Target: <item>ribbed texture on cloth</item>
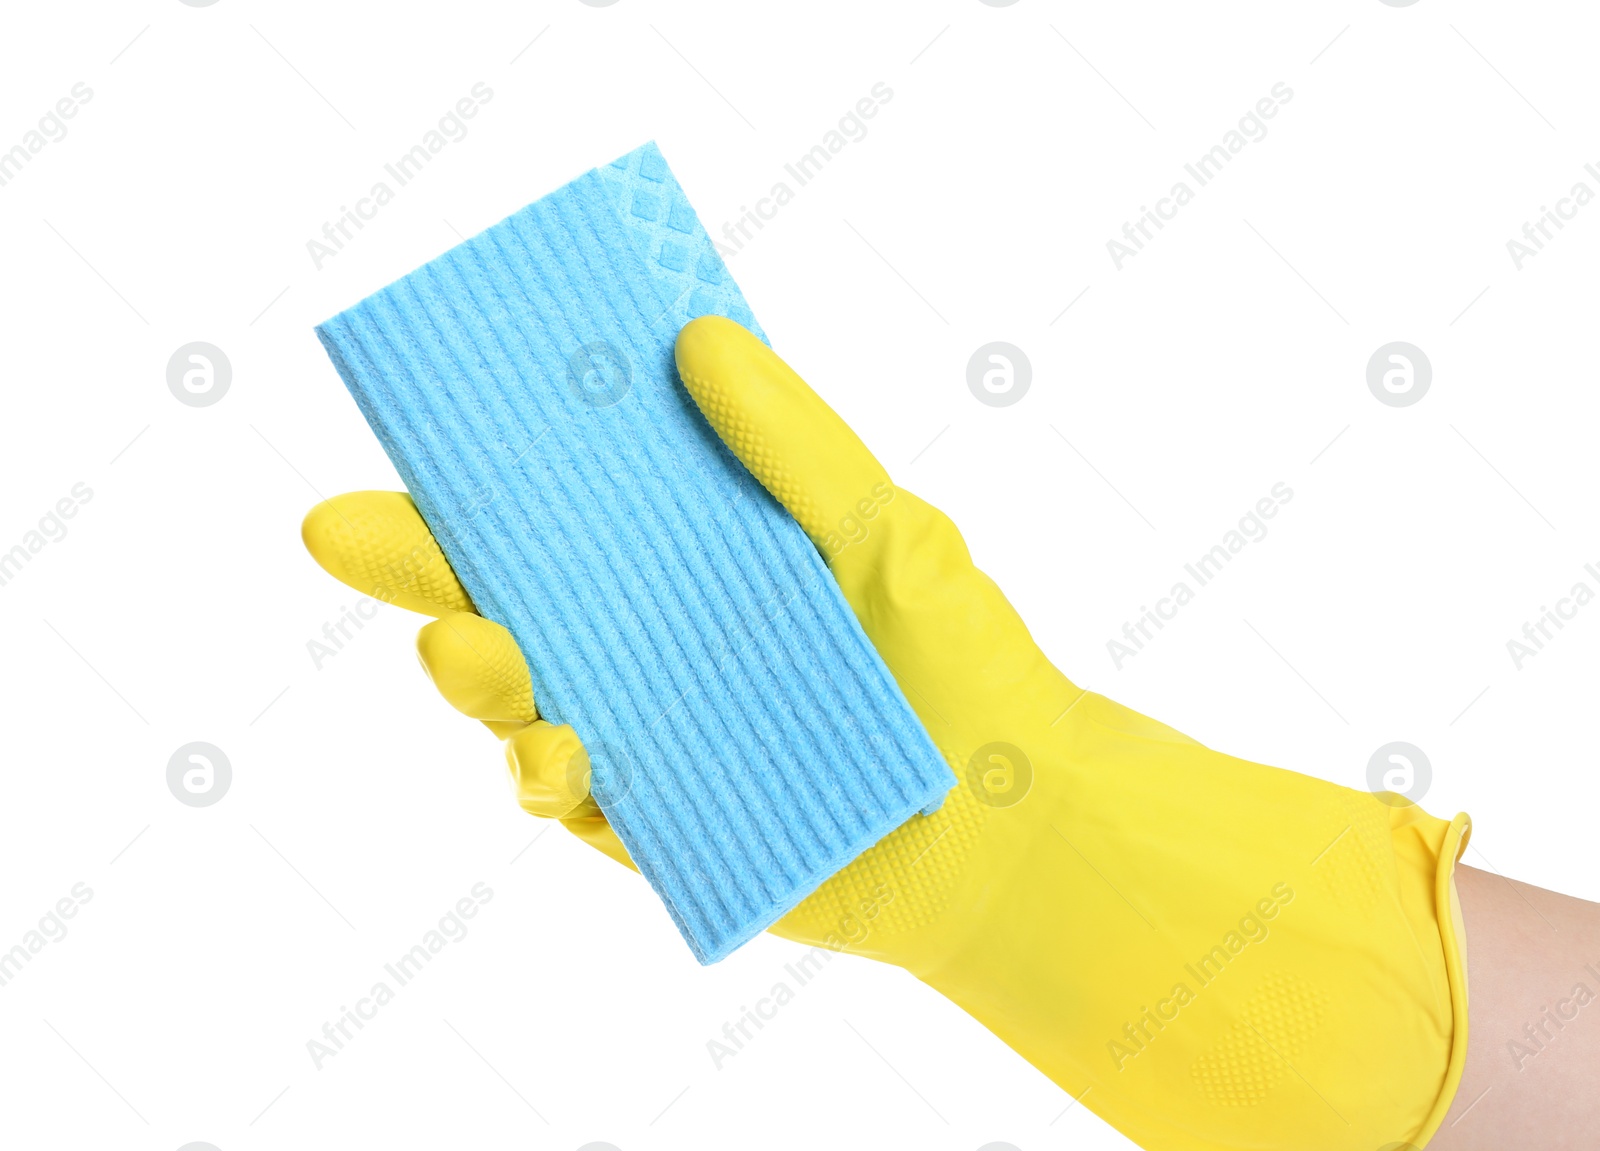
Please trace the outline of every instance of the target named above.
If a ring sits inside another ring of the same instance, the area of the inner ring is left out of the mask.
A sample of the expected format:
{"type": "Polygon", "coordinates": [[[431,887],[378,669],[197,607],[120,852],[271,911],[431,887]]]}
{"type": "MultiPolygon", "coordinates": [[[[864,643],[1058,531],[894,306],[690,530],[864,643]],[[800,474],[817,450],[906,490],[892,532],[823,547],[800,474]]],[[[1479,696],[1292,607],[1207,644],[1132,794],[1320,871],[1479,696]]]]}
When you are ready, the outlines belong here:
{"type": "Polygon", "coordinates": [[[480,612],[511,630],[528,661],[540,714],[573,725],[591,753],[593,795],[702,963],[725,957],[917,811],[934,807],[955,781],[801,528],[720,442],[677,379],[672,346],[687,319],[717,312],[761,332],[657,148],[652,143],[552,193],[323,324],[317,333],[480,612]]]}

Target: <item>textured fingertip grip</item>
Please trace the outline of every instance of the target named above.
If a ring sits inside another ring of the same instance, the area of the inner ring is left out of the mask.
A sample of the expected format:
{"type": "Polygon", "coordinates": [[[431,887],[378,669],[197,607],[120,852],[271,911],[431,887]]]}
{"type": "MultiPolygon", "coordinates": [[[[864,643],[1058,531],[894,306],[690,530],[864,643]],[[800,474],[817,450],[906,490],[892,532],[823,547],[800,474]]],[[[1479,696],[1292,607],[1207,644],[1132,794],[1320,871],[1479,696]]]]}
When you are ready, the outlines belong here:
{"type": "Polygon", "coordinates": [[[672,342],[685,321],[715,312],[762,333],[657,148],[651,143],[543,198],[319,326],[318,335],[480,612],[510,629],[528,661],[540,713],[575,727],[589,751],[593,794],[701,963],[715,962],[764,929],[858,855],[920,810],[932,810],[955,781],[803,531],[714,435],[675,376],[672,342]]]}

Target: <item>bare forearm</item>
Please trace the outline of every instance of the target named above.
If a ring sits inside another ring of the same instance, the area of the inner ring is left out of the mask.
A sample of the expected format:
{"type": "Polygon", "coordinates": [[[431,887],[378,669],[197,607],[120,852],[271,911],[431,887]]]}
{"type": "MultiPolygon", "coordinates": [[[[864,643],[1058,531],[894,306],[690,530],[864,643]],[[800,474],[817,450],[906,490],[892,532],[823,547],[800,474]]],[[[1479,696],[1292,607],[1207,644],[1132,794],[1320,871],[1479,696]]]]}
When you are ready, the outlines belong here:
{"type": "Polygon", "coordinates": [[[1466,933],[1469,1003],[1469,1047],[1464,1075],[1456,1100],[1428,1151],[1503,1151],[1507,1148],[1537,1148],[1541,1151],[1592,1151],[1600,1147],[1600,906],[1461,865],[1456,872],[1466,933]]]}

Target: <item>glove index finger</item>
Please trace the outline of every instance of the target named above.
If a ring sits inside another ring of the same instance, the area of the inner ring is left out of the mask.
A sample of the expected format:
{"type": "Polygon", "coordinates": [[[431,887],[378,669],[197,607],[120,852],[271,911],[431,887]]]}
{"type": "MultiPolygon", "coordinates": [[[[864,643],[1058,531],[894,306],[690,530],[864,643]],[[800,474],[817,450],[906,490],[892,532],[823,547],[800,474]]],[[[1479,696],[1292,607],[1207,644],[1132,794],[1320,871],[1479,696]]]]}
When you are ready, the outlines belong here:
{"type": "Polygon", "coordinates": [[[709,315],[688,322],[679,333],[674,353],[683,383],[714,430],[760,482],[789,511],[825,557],[837,555],[895,493],[886,470],[840,416],[771,349],[742,326],[721,316],[709,315]]]}
{"type": "Polygon", "coordinates": [[[314,506],[302,522],[302,537],[307,550],[328,573],[359,592],[406,609],[435,617],[456,612],[475,613],[475,608],[408,494],[403,492],[367,491],[340,494],[314,506]]]}
{"type": "Polygon", "coordinates": [[[524,658],[511,633],[495,622],[469,613],[446,614],[424,626],[417,635],[417,653],[424,669],[445,700],[464,714],[485,723],[502,740],[539,718],[529,672],[524,658]]]}

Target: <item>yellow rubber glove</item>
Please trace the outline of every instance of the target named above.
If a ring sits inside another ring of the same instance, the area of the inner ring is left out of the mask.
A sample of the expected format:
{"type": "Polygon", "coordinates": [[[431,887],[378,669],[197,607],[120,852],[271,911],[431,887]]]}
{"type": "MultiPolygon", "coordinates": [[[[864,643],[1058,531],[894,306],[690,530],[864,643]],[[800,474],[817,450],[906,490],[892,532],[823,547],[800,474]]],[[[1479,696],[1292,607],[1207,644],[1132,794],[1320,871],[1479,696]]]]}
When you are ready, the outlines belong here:
{"type": "MultiPolygon", "coordinates": [[[[769,349],[733,322],[709,316],[686,325],[676,343],[679,374],[712,427],[809,534],[918,715],[962,780],[935,815],[915,817],[823,885],[773,929],[788,938],[902,965],[956,1002],[1087,1107],[1150,1151],[1377,1151],[1392,1144],[1425,1145],[1450,1107],[1467,1044],[1464,946],[1452,875],[1470,828],[1465,815],[1444,823],[1396,796],[1380,797],[1226,756],[1074,684],[1048,661],[995,584],[974,566],[956,527],[943,514],[897,486],[841,419],[769,349]]],[[[305,521],[306,546],[331,573],[360,590],[440,616],[418,636],[423,663],[446,698],[502,736],[524,808],[554,818],[623,863],[627,854],[587,795],[583,753],[572,729],[538,721],[523,660],[508,632],[476,615],[407,496],[359,492],[318,506],[305,521]]]]}

